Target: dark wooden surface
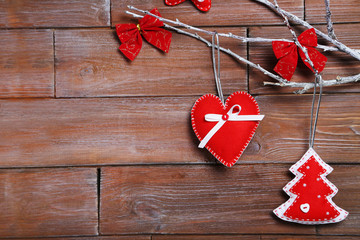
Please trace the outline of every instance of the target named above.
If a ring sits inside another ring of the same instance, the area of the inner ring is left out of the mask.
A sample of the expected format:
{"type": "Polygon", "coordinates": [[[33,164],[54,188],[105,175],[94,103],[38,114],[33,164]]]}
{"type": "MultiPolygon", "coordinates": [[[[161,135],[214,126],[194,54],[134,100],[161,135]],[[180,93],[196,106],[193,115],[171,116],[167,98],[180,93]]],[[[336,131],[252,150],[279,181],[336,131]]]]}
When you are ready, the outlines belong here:
{"type": "Polygon", "coordinates": [[[1,75],[0,80],[0,98],[15,97],[53,97],[54,87],[54,63],[53,40],[53,31],[48,29],[46,30],[27,30],[0,30],[0,51],[1,55],[0,62],[0,71],[1,75]]]}
{"type": "MultiPolygon", "coordinates": [[[[248,91],[256,97],[262,114],[266,115],[250,144],[236,165],[229,170],[216,162],[209,152],[197,148],[198,141],[190,126],[190,110],[197,98],[206,93],[216,94],[211,62],[211,49],[197,40],[174,33],[169,54],[164,54],[145,42],[138,57],[131,63],[118,50],[120,43],[115,34],[114,24],[136,21],[124,13],[128,4],[149,10],[157,6],[163,16],[208,29],[254,37],[291,38],[281,18],[265,7],[250,0],[213,1],[210,13],[200,13],[189,0],[175,7],[166,7],[163,0],[103,0],[99,1],[71,0],[62,1],[6,0],[0,3],[0,238],[34,239],[155,240],[233,240],[288,240],[329,239],[351,240],[360,238],[360,83],[337,87],[325,88],[317,130],[315,148],[321,157],[335,169],[327,178],[340,189],[334,200],[336,204],[350,212],[349,217],[341,223],[324,226],[305,226],[283,222],[272,215],[272,210],[289,199],[281,188],[294,177],[287,169],[306,152],[309,130],[311,94],[292,95],[294,89],[263,86],[262,82],[272,80],[228,56],[221,53],[221,77],[224,93],[228,95],[235,91],[248,91]]],[[[360,50],[360,9],[357,1],[331,1],[335,31],[340,41],[360,50]]],[[[221,45],[271,70],[277,64],[269,44],[244,44],[236,40],[220,38],[221,45]]],[[[323,0],[278,0],[280,6],[315,25],[319,29],[326,30],[323,0]]],[[[328,62],[323,74],[325,79],[359,73],[360,64],[344,54],[327,52],[328,62]]],[[[293,81],[311,81],[312,75],[300,60],[293,81]]],[[[304,29],[297,25],[296,29],[300,34],[304,29]]]]}
{"type": "Polygon", "coordinates": [[[5,237],[33,236],[31,237],[66,235],[93,235],[97,233],[97,222],[98,218],[97,209],[97,173],[96,169],[78,169],[71,168],[67,169],[43,169],[21,170],[0,170],[0,190],[1,188],[0,203],[1,214],[0,221],[0,236],[5,237]]]}
{"type": "MultiPolygon", "coordinates": [[[[181,34],[173,34],[171,50],[167,55],[145,42],[136,60],[132,62],[125,59],[118,49],[120,42],[112,29],[103,30],[55,30],[56,77],[56,97],[92,97],[119,96],[188,95],[199,95],[209,93],[215,93],[215,87],[213,81],[213,73],[208,69],[212,69],[211,60],[211,50],[204,43],[181,34]]],[[[221,59],[223,66],[220,73],[225,77],[222,84],[225,93],[230,94],[237,90],[247,90],[246,66],[235,61],[229,56],[223,54],[221,59]]],[[[240,44],[236,41],[227,38],[221,43],[225,47],[233,49],[240,48],[235,52],[246,57],[246,44],[240,44]]],[[[246,28],[227,28],[223,30],[242,36],[246,36],[246,28]]]]}
{"type": "MultiPolygon", "coordinates": [[[[197,141],[190,124],[190,110],[197,97],[177,97],[88,98],[74,99],[22,99],[0,100],[0,121],[1,167],[60,166],[79,166],[90,165],[164,163],[168,164],[181,163],[216,163],[208,152],[197,148],[197,141]]],[[[310,118],[311,95],[264,95],[256,97],[261,111],[266,117],[260,124],[254,137],[239,163],[293,163],[295,159],[300,159],[307,147],[310,118]]],[[[321,108],[316,143],[318,153],[329,163],[360,163],[360,142],[359,138],[360,126],[360,95],[354,94],[344,95],[324,95],[321,108]]]]}

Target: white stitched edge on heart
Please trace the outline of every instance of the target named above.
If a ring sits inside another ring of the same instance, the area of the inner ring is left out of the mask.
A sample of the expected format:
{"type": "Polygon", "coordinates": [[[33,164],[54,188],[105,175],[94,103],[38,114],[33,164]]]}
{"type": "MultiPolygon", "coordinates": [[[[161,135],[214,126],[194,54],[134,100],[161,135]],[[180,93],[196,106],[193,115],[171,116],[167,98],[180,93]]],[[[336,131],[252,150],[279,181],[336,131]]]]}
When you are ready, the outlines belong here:
{"type": "Polygon", "coordinates": [[[337,194],[338,190],[336,186],[329,181],[326,177],[329,174],[334,170],[330,165],[326,164],[314,150],[313,148],[309,148],[308,150],[298,162],[291,166],[290,170],[296,177],[286,185],[283,189],[290,197],[287,201],[274,210],[273,209],[274,214],[285,221],[294,222],[302,224],[314,225],[315,224],[323,224],[334,223],[339,222],[343,220],[347,217],[349,213],[343,209],[337,206],[331,199],[337,194]],[[325,173],[321,174],[320,177],[325,183],[325,184],[329,185],[333,192],[332,194],[326,197],[329,202],[339,213],[340,214],[333,219],[317,219],[319,220],[313,219],[293,219],[286,216],[284,214],[288,208],[293,206],[296,201],[300,196],[295,194],[289,190],[303,177],[302,173],[298,172],[298,168],[308,161],[311,156],[313,156],[318,164],[326,170],[325,173]]]}
{"type": "MultiPolygon", "coordinates": [[[[228,97],[226,101],[224,106],[221,101],[218,97],[212,94],[208,94],[204,95],[197,100],[193,106],[191,112],[191,120],[193,129],[197,137],[201,142],[203,140],[202,139],[199,134],[195,125],[194,121],[194,117],[193,117],[195,109],[198,103],[205,98],[210,97],[212,97],[218,100],[220,104],[223,108],[225,110],[227,106],[227,104],[231,99],[234,96],[240,94],[246,95],[254,102],[257,109],[257,114],[261,114],[257,103],[253,97],[249,94],[246,92],[237,91],[239,92],[235,92],[228,97]]],[[[246,143],[237,156],[233,159],[231,163],[227,163],[208,146],[205,146],[212,155],[217,159],[224,165],[228,167],[232,167],[237,161],[239,159],[243,152],[247,147],[255,133],[256,130],[259,124],[259,121],[254,127],[251,132],[249,137],[246,143]]]]}

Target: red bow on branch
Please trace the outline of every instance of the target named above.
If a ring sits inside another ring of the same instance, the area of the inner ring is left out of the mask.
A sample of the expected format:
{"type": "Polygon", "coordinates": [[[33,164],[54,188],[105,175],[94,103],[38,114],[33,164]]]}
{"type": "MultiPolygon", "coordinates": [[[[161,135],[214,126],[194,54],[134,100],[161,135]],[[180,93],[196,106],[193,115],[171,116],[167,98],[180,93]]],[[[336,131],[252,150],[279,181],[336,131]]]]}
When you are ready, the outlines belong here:
{"type": "MultiPolygon", "coordinates": [[[[204,11],[208,11],[211,7],[211,0],[191,0],[196,6],[199,10],[204,11]]],[[[170,6],[177,5],[187,0],[165,0],[165,3],[170,6]]]]}
{"type": "MultiPolygon", "coordinates": [[[[124,55],[131,60],[134,60],[140,51],[142,44],[142,39],[141,35],[151,44],[158,48],[167,53],[169,50],[172,33],[159,27],[164,26],[163,22],[156,18],[147,14],[146,16],[139,20],[139,24],[116,24],[116,31],[119,38],[122,43],[119,48],[124,55]]],[[[160,16],[160,14],[155,7],[150,13],[160,16]]]]}
{"type": "MultiPolygon", "coordinates": [[[[295,43],[290,42],[278,41],[273,41],[272,44],[275,55],[279,60],[274,70],[285,79],[290,80],[294,73],[297,65],[298,59],[298,48],[295,43]]],[[[302,46],[306,48],[309,56],[314,65],[314,68],[321,72],[324,68],[327,60],[328,59],[314,48],[317,46],[317,37],[314,28],[307,30],[300,35],[299,34],[298,40],[302,46]]],[[[303,51],[299,48],[299,53],[301,58],[305,65],[313,71],[310,65],[306,60],[306,57],[303,51]]]]}

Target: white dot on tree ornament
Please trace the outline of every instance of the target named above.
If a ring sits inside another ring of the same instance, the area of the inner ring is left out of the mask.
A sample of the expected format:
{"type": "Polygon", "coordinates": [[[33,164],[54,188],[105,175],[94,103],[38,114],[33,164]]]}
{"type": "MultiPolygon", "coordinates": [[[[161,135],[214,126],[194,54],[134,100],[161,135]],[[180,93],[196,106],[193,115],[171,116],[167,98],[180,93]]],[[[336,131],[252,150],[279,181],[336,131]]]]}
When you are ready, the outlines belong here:
{"type": "Polygon", "coordinates": [[[321,196],[319,195],[316,197],[321,198],[321,196]]]}
{"type": "Polygon", "coordinates": [[[320,181],[320,178],[315,179],[318,181],[320,181]]]}
{"type": "Polygon", "coordinates": [[[305,183],[302,185],[305,187],[308,185],[305,183]]]}
{"type": "Polygon", "coordinates": [[[306,169],[310,169],[310,166],[306,166],[306,169]]]}
{"type": "Polygon", "coordinates": [[[327,212],[326,211],[326,215],[329,215],[331,213],[327,212]]]}

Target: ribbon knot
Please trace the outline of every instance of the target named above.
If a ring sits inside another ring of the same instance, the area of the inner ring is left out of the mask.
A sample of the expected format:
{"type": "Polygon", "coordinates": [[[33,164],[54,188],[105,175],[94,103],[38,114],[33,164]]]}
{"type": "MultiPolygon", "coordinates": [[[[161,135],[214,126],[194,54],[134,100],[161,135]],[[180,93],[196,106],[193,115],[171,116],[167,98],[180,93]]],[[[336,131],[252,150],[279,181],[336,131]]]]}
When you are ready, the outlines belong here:
{"type": "MultiPolygon", "coordinates": [[[[309,68],[314,72],[306,57],[305,53],[301,50],[299,50],[295,43],[291,42],[279,41],[273,41],[272,44],[274,53],[277,59],[280,59],[274,69],[274,71],[284,78],[290,81],[295,71],[298,61],[298,51],[301,58],[305,65],[309,68]]],[[[314,48],[317,46],[317,36],[314,29],[311,28],[299,35],[298,40],[301,45],[306,48],[310,59],[314,63],[314,67],[318,72],[322,72],[328,59],[314,48]]]]}
{"type": "Polygon", "coordinates": [[[141,33],[141,29],[140,24],[138,24],[136,25],[139,32],[141,33]]]}
{"type": "Polygon", "coordinates": [[[206,114],[205,117],[205,121],[212,122],[217,122],[217,124],[211,129],[200,143],[198,147],[199,148],[204,148],[205,146],[208,142],[223,125],[228,121],[261,121],[264,117],[264,115],[240,115],[241,110],[241,106],[237,104],[234,104],[227,113],[222,115],[220,114],[206,114]]]}
{"type": "MultiPolygon", "coordinates": [[[[142,35],[145,39],[145,40],[154,46],[167,53],[169,50],[172,34],[168,31],[160,27],[164,27],[164,23],[158,19],[154,17],[149,15],[145,15],[142,19],[140,19],[138,24],[116,24],[116,31],[119,38],[122,43],[119,48],[122,53],[128,58],[129,58],[132,62],[139,53],[142,46],[142,35]]],[[[160,17],[162,17],[156,8],[149,12],[160,17]]]]}

